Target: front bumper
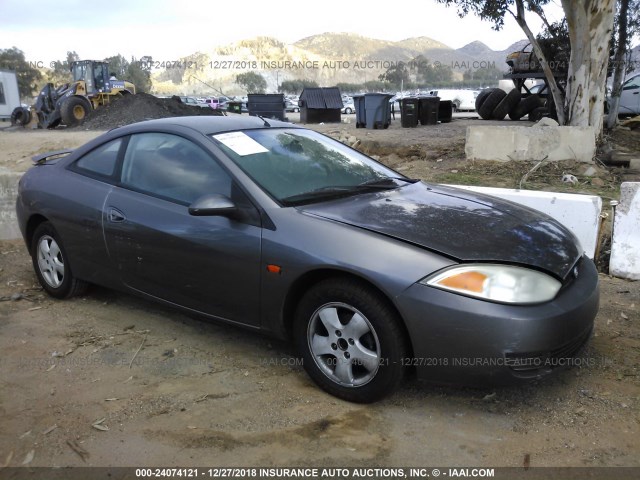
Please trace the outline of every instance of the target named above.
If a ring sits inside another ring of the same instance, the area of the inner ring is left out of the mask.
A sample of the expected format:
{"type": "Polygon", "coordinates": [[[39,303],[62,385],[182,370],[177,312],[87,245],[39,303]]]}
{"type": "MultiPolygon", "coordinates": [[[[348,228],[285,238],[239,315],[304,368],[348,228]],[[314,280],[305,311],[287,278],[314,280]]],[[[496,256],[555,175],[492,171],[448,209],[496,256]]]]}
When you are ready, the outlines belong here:
{"type": "Polygon", "coordinates": [[[579,364],[575,356],[590,337],[599,304],[598,274],[592,261],[584,257],[579,264],[578,276],[562,289],[553,301],[537,305],[503,305],[470,298],[419,284],[414,284],[395,300],[406,323],[413,349],[413,357],[403,360],[404,365],[415,366],[419,378],[440,383],[469,385],[510,384],[543,377],[558,368],[579,364]]]}

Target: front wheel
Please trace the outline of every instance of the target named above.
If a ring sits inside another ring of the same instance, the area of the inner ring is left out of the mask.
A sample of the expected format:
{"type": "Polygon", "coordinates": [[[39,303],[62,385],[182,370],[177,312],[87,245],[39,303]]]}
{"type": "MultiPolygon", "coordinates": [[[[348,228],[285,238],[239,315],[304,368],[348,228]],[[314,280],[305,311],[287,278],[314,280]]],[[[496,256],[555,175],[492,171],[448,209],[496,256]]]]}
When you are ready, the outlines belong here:
{"type": "Polygon", "coordinates": [[[58,234],[51,223],[45,222],[37,227],[34,233],[31,248],[32,263],[39,282],[47,293],[56,298],[68,298],[83,293],[86,289],[87,283],[74,277],[70,268],[68,258],[58,234]]]}
{"type": "Polygon", "coordinates": [[[401,382],[404,371],[402,360],[406,355],[406,343],[398,316],[379,294],[366,285],[350,279],[330,279],[319,283],[306,293],[297,308],[294,329],[295,342],[303,359],[305,370],[318,385],[330,394],[349,401],[361,403],[370,403],[378,400],[394,391],[401,382]]]}

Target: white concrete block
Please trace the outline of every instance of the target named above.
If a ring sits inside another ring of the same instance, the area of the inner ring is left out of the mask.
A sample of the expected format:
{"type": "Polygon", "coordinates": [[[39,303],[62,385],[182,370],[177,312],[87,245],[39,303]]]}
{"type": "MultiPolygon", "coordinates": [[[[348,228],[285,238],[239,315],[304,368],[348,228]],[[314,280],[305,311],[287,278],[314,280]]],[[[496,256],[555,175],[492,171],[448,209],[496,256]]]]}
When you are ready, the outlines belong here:
{"type": "Polygon", "coordinates": [[[574,160],[586,163],[592,163],[596,150],[596,136],[593,127],[579,127],[565,126],[557,127],[547,126],[538,128],[521,126],[468,126],[466,134],[465,152],[467,160],[516,161],[539,161],[545,158],[549,161],[559,161],[574,160]]]}
{"type": "Polygon", "coordinates": [[[0,169],[0,240],[13,239],[22,238],[18,227],[15,208],[18,189],[18,182],[22,174],[8,171],[4,169],[0,169]]]}
{"type": "Polygon", "coordinates": [[[598,237],[599,221],[602,209],[602,200],[599,196],[527,190],[520,190],[474,186],[450,185],[456,187],[494,196],[538,210],[550,216],[568,228],[578,239],[583,249],[589,258],[594,257],[598,237]]]}
{"type": "Polygon", "coordinates": [[[614,224],[611,255],[610,260],[610,274],[618,277],[636,280],[640,280],[640,182],[622,182],[620,201],[616,209],[614,224]]]}

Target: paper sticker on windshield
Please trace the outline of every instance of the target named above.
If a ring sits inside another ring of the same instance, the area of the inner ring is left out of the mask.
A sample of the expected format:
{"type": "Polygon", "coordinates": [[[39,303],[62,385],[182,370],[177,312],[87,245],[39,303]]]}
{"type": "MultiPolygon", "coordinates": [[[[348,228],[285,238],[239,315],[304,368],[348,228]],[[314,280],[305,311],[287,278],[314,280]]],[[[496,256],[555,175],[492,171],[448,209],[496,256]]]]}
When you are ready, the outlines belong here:
{"type": "Polygon", "coordinates": [[[240,156],[244,156],[259,153],[264,153],[269,151],[253,139],[242,132],[233,132],[229,133],[225,133],[212,136],[240,156]]]}

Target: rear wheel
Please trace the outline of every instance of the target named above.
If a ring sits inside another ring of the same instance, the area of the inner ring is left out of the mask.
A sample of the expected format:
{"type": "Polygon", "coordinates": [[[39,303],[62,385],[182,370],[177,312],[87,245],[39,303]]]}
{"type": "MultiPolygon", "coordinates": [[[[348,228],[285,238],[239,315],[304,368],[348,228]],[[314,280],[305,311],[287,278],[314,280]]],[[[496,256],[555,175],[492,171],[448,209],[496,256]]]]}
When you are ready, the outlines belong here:
{"type": "Polygon", "coordinates": [[[367,403],[378,400],[395,390],[402,380],[404,371],[402,360],[406,354],[406,344],[397,314],[381,299],[379,294],[364,284],[350,279],[330,279],[317,284],[304,295],[297,309],[294,327],[295,342],[303,358],[305,370],[320,387],[333,395],[352,402],[367,403]]]}
{"type": "Polygon", "coordinates": [[[68,98],[63,104],[60,109],[61,118],[63,123],[68,126],[74,126],[82,123],[91,111],[91,107],[89,103],[86,99],[77,96],[68,98]]]}
{"type": "Polygon", "coordinates": [[[40,283],[46,292],[57,298],[68,298],[83,293],[87,287],[88,283],[77,279],[73,276],[65,250],[58,234],[51,223],[45,222],[36,227],[31,246],[31,253],[34,269],[40,283]]]}

